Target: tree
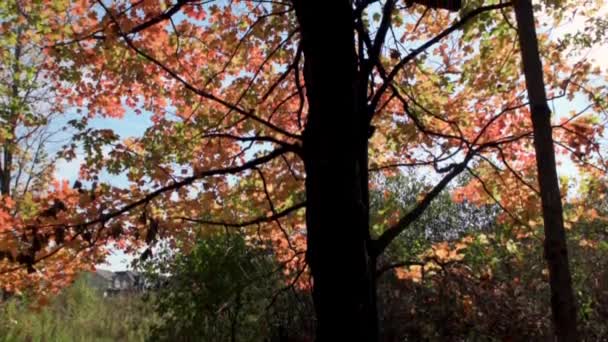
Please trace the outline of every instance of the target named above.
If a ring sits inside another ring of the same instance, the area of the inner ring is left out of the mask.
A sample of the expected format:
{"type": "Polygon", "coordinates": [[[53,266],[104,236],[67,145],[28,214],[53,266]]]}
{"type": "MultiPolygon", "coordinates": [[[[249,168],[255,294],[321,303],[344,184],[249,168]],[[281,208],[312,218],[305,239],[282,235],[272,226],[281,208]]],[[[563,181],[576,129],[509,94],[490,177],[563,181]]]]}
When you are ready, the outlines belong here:
{"type": "MultiPolygon", "coordinates": [[[[25,218],[38,216],[41,204],[46,200],[53,201],[52,189],[59,186],[55,179],[56,164],[64,157],[60,147],[74,131],[61,125],[66,115],[62,95],[63,85],[51,76],[53,63],[52,57],[43,53],[45,41],[43,36],[48,28],[44,23],[45,19],[38,11],[44,4],[35,4],[18,1],[10,1],[0,4],[0,119],[0,213],[0,262],[6,259],[11,263],[18,261],[27,267],[28,273],[33,273],[31,252],[40,248],[49,241],[38,233],[34,225],[18,228],[15,223],[25,218]],[[28,235],[35,238],[27,239],[28,235]]],[[[2,285],[0,290],[3,294],[18,291],[26,283],[18,281],[23,277],[12,275],[2,285]]],[[[36,275],[31,277],[27,285],[47,290],[64,281],[38,283],[36,275]]],[[[54,209],[48,208],[47,215],[51,215],[62,203],[57,202],[54,209]]]]}
{"type": "MultiPolygon", "coordinates": [[[[536,176],[530,166],[535,157],[530,144],[532,133],[515,44],[517,37],[503,11],[510,3],[484,5],[472,0],[463,5],[458,15],[407,2],[333,1],[329,3],[246,1],[223,3],[188,1],[56,1],[57,6],[38,9],[50,30],[46,54],[53,57],[52,75],[58,80],[75,85],[65,93],[65,100],[93,116],[121,117],[127,110],[151,112],[154,123],[140,139],[121,140],[105,129],[81,138],[91,147],[76,190],[63,187],[53,193],[64,205],[41,206],[35,215],[9,221],[33,247],[19,259],[5,265],[12,277],[21,277],[24,266],[46,275],[57,274],[57,260],[65,262],[66,256],[79,256],[78,263],[100,259],[107,243],[116,243],[130,252],[159,240],[188,241],[199,230],[240,229],[254,237],[272,242],[278,259],[286,264],[287,283],[307,284],[311,276],[319,340],[377,340],[378,330],[375,283],[376,263],[387,247],[423,213],[448,184],[466,170],[471,180],[453,195],[477,204],[495,204],[504,211],[499,220],[515,222],[521,230],[532,229],[538,214],[538,193],[529,180],[536,176]],[[436,174],[437,182],[417,195],[418,202],[405,215],[394,217],[376,237],[371,236],[369,221],[369,171],[393,173],[401,167],[419,167],[436,174]],[[129,185],[98,184],[98,175],[104,171],[124,176],[129,185]]],[[[546,72],[552,98],[580,96],[595,100],[591,74],[588,62],[570,65],[556,42],[547,40],[540,47],[553,58],[552,68],[546,72]]],[[[592,120],[602,109],[595,105],[553,126],[568,156],[576,161],[581,150],[588,159],[598,158],[601,127],[592,120]]],[[[552,9],[556,20],[573,7],[552,9]]]]}
{"type": "Polygon", "coordinates": [[[545,231],[545,255],[549,268],[551,291],[551,303],[556,337],[561,341],[578,341],[577,326],[577,315],[576,304],[572,287],[563,217],[563,212],[557,174],[550,116],[551,112],[546,97],[543,71],[539,53],[532,3],[528,0],[518,0],[514,4],[518,27],[518,32],[524,71],[530,104],[532,120],[534,131],[534,141],[540,191],[542,202],[544,227],[545,231]]]}
{"type": "Polygon", "coordinates": [[[2,160],[0,164],[0,195],[12,196],[13,200],[18,200],[24,197],[27,193],[43,191],[48,185],[52,177],[57,157],[50,155],[52,140],[57,138],[58,128],[53,128],[51,124],[61,110],[61,103],[55,100],[56,94],[53,89],[57,85],[50,80],[44,65],[49,62],[49,57],[40,54],[40,46],[36,39],[37,34],[35,30],[36,18],[24,17],[18,13],[22,10],[20,2],[6,2],[0,8],[0,16],[2,20],[0,45],[1,63],[0,75],[2,82],[0,89],[0,120],[2,127],[0,134],[0,143],[2,147],[2,160]]]}

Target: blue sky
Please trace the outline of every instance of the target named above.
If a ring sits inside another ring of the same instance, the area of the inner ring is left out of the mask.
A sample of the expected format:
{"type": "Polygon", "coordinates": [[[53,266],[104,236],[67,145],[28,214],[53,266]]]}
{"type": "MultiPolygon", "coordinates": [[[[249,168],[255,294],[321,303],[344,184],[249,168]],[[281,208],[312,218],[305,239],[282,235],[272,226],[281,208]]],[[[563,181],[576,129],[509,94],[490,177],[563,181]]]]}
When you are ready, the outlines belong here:
{"type": "MultiPolygon", "coordinates": [[[[95,118],[90,121],[90,126],[99,129],[111,129],[123,139],[130,137],[138,137],[142,136],[146,129],[152,125],[151,114],[147,112],[138,115],[129,109],[123,118],[95,118]]],[[[59,179],[66,179],[72,184],[78,177],[79,169],[83,159],[82,153],[79,153],[75,159],[69,162],[62,160],[57,164],[56,171],[56,177],[59,179]]],[[[117,249],[112,248],[106,264],[99,265],[100,268],[110,269],[115,271],[127,269],[130,262],[133,258],[117,249]]],[[[101,181],[111,182],[115,185],[120,186],[122,184],[127,185],[126,181],[120,177],[110,176],[102,176],[101,181]]]]}

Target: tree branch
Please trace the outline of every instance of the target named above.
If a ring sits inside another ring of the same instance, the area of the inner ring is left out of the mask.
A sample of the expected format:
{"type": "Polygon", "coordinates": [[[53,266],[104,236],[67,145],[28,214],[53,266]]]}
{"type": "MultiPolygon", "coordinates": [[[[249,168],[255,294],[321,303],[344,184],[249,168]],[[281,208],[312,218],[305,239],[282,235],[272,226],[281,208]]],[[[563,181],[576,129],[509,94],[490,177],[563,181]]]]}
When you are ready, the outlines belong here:
{"type": "Polygon", "coordinates": [[[299,139],[301,138],[297,135],[289,132],[255,115],[253,111],[246,110],[240,107],[201,89],[198,88],[191,84],[173,70],[158,60],[137,47],[124,31],[120,27],[117,21],[101,0],[96,1],[101,5],[111,18],[117,27],[120,35],[124,39],[128,46],[138,54],[154,64],[168,74],[177,81],[182,84],[185,88],[202,97],[220,104],[225,107],[259,123],[277,132],[292,138],[299,139]]]}
{"type": "Polygon", "coordinates": [[[388,75],[387,78],[376,93],[370,104],[370,108],[375,108],[379,102],[381,97],[387,89],[400,70],[402,68],[409,62],[414,59],[420,54],[433,45],[437,43],[442,39],[465,25],[466,23],[480,14],[493,10],[505,8],[511,6],[511,3],[506,3],[484,6],[477,8],[468,13],[459,20],[433,38],[429,40],[417,48],[412,51],[398,62],[388,75]]]}
{"type": "Polygon", "coordinates": [[[442,192],[452,179],[453,179],[465,169],[468,163],[473,157],[476,154],[477,150],[471,150],[462,162],[457,164],[453,165],[450,172],[428,193],[424,197],[413,210],[409,212],[394,225],[383,232],[379,238],[373,242],[371,254],[376,257],[383,253],[389,244],[413,222],[418,219],[435,198],[442,192]]]}
{"type": "Polygon", "coordinates": [[[300,210],[302,208],[306,207],[306,202],[302,202],[286,209],[278,212],[270,216],[259,217],[254,219],[249,220],[240,222],[227,222],[208,220],[192,218],[184,217],[176,217],[175,219],[207,225],[222,226],[232,228],[242,228],[262,223],[266,223],[274,221],[287,216],[293,212],[300,210]]]}

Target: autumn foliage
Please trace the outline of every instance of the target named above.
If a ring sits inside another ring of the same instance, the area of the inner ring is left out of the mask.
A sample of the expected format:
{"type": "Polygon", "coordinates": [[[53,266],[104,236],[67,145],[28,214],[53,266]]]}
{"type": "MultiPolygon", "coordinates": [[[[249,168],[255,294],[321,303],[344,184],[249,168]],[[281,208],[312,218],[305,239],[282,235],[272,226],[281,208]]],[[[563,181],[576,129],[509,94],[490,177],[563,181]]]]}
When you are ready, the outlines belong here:
{"type": "MultiPolygon", "coordinates": [[[[220,231],[240,231],[250,240],[269,242],[285,276],[284,284],[306,292],[314,283],[307,266],[307,147],[304,142],[309,122],[310,82],[295,3],[300,1],[173,1],[15,0],[0,4],[0,52],[4,62],[18,39],[46,58],[36,67],[54,87],[53,110],[64,116],[72,134],[56,155],[66,160],[80,161],[78,179],[65,180],[60,170],[40,188],[21,197],[3,193],[0,202],[0,286],[9,293],[32,289],[44,298],[70,283],[78,272],[95,268],[113,247],[148,258],[159,240],[189,252],[195,241],[220,231]],[[150,118],[150,124],[142,135],[123,137],[93,122],[127,121],[123,118],[135,114],[136,120],[150,118]]],[[[364,103],[368,120],[368,163],[371,189],[383,189],[378,180],[412,170],[425,176],[423,187],[401,212],[382,207],[381,222],[370,222],[371,256],[383,269],[382,253],[405,233],[440,194],[449,191],[454,202],[497,209],[496,223],[508,228],[509,236],[498,242],[530,245],[542,226],[531,120],[511,4],[494,1],[463,1],[459,12],[431,9],[417,1],[353,1],[352,6],[356,73],[367,81],[364,103]]],[[[566,24],[572,17],[595,18],[603,2],[581,7],[576,1],[545,1],[538,31],[548,98],[553,107],[553,136],[563,176],[561,182],[567,228],[589,218],[603,223],[605,212],[590,205],[603,200],[606,165],[604,158],[606,71],[579,50],[596,46],[583,38],[600,38],[604,31],[592,29],[565,37],[551,31],[566,24]]],[[[517,275],[498,286],[490,269],[483,272],[468,267],[468,252],[479,236],[458,237],[459,241],[436,241],[423,253],[416,255],[417,264],[390,268],[396,278],[409,280],[408,290],[426,282],[449,282],[448,290],[476,323],[474,310],[485,310],[482,302],[450,279],[487,283],[499,292],[487,293],[500,303],[517,286],[517,275]]],[[[21,113],[19,108],[0,107],[3,123],[21,113]]],[[[1,86],[1,98],[20,98],[27,90],[11,91],[1,86]]],[[[11,135],[0,130],[0,143],[14,143],[11,135]]],[[[602,242],[585,238],[580,245],[597,246],[602,242]]],[[[13,76],[13,86],[24,86],[13,76]]]]}

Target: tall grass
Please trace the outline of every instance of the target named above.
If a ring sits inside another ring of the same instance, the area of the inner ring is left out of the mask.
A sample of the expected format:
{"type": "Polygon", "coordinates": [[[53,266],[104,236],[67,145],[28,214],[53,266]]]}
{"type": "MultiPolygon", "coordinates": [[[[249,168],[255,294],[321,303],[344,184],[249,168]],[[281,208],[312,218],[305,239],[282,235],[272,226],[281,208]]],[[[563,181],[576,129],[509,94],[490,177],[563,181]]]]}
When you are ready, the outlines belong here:
{"type": "Polygon", "coordinates": [[[16,298],[0,304],[0,342],[41,341],[143,341],[147,339],[150,328],[157,318],[152,309],[139,296],[120,296],[108,298],[104,298],[100,292],[89,285],[87,280],[84,276],[52,300],[50,304],[42,308],[33,308],[24,297],[16,298]]]}

